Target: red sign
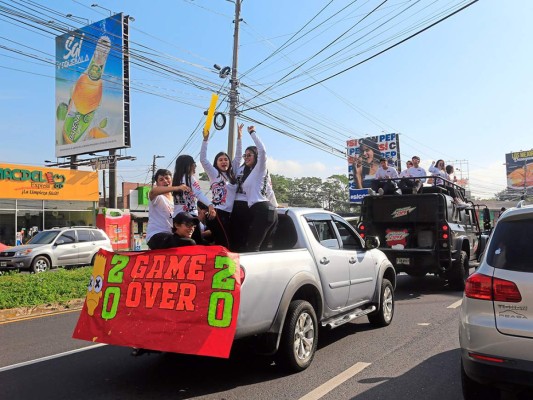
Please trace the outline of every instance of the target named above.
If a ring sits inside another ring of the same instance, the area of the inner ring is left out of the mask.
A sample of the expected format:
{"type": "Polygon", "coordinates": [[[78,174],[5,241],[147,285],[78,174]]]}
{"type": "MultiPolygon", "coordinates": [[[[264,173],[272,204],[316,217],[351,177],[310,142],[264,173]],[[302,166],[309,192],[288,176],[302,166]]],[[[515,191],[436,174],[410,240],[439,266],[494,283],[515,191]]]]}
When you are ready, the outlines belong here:
{"type": "Polygon", "coordinates": [[[240,301],[240,275],[238,254],[231,253],[222,246],[189,246],[162,250],[116,253],[101,250],[96,257],[85,303],[73,334],[74,338],[95,342],[163,351],[228,358],[234,338],[240,301]]]}

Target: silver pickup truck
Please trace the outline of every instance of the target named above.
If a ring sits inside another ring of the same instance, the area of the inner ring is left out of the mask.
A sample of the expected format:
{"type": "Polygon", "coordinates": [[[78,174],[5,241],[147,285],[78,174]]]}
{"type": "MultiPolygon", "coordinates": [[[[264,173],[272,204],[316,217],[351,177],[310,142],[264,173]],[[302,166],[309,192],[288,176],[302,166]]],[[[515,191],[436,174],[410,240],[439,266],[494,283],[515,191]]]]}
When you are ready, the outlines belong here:
{"type": "Polygon", "coordinates": [[[351,225],[338,215],[319,209],[288,208],[278,210],[279,223],[274,235],[259,253],[240,253],[240,262],[244,275],[241,291],[241,299],[237,326],[236,339],[253,338],[255,348],[266,354],[275,354],[277,362],[289,370],[300,371],[308,367],[313,359],[317,346],[319,326],[334,328],[365,315],[373,326],[386,326],[391,323],[394,312],[394,290],[396,283],[396,271],[383,252],[377,249],[379,242],[377,238],[367,237],[364,242],[351,225]]]}

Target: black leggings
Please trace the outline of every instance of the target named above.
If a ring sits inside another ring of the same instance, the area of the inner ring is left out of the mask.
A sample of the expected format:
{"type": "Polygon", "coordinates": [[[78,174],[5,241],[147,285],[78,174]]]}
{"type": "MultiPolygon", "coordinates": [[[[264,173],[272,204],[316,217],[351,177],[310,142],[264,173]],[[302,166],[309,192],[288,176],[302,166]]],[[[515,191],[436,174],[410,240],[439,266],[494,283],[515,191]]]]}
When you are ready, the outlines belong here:
{"type": "Polygon", "coordinates": [[[169,243],[173,235],[172,233],[164,232],[154,234],[147,243],[148,247],[152,250],[159,249],[165,249],[170,247],[170,243],[169,243]]]}
{"type": "Polygon", "coordinates": [[[244,251],[253,252],[259,251],[262,244],[267,242],[271,234],[277,226],[278,218],[276,209],[269,201],[256,203],[249,208],[250,216],[250,220],[248,230],[246,243],[244,251]]]}
{"type": "Polygon", "coordinates": [[[213,235],[214,243],[225,247],[229,250],[231,248],[230,229],[230,218],[231,214],[229,212],[217,209],[216,211],[217,215],[213,220],[207,219],[207,226],[213,235]]]}
{"type": "Polygon", "coordinates": [[[246,244],[247,229],[250,222],[250,213],[248,205],[246,201],[235,201],[233,207],[230,219],[230,250],[236,252],[242,251],[246,244]]]}

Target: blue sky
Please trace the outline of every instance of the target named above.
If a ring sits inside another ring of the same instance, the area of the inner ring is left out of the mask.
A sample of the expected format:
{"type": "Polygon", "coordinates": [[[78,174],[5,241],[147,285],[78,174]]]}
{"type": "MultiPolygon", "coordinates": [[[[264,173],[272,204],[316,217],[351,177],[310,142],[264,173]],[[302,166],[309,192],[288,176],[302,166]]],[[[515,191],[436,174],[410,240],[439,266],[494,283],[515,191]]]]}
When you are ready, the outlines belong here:
{"type": "MultiPolygon", "coordinates": [[[[422,166],[427,168],[431,160],[442,159],[452,162],[469,177],[472,193],[485,198],[505,188],[505,153],[533,148],[531,133],[533,86],[532,26],[533,2],[526,0],[482,0],[423,33],[388,51],[319,85],[262,108],[276,117],[292,121],[292,127],[254,111],[244,111],[245,116],[273,125],[301,138],[303,127],[336,150],[342,149],[344,140],[395,132],[400,134],[400,153],[403,162],[415,154],[422,158],[422,166]]],[[[131,15],[130,36],[132,51],[205,81],[215,90],[228,83],[214,74],[213,64],[232,65],[234,3],[222,0],[97,1],[98,7],[90,7],[94,2],[82,0],[59,0],[7,1],[6,7],[35,15],[58,26],[66,23],[74,29],[109,16],[107,9],[131,15]]],[[[240,101],[250,100],[252,92],[266,89],[304,60],[316,53],[321,53],[289,76],[296,79],[253,100],[257,105],[281,97],[334,74],[361,61],[413,32],[379,47],[376,43],[399,33],[404,28],[420,22],[447,7],[468,4],[461,1],[388,1],[367,19],[362,18],[382,2],[334,0],[309,27],[320,24],[319,28],[241,78],[240,101]],[[383,26],[380,37],[362,36],[397,11],[413,7],[383,26]],[[346,49],[333,57],[334,50],[319,51],[337,38],[337,50],[358,37],[360,47],[346,49]],[[341,34],[357,24],[348,40],[341,34]],[[323,22],[347,5],[345,12],[323,22]],[[322,69],[312,68],[317,61],[322,69]]],[[[55,71],[53,65],[30,58],[27,53],[53,60],[55,47],[53,34],[24,28],[5,13],[0,13],[0,91],[2,148],[0,158],[3,162],[44,166],[44,160],[55,160],[55,71]]],[[[131,149],[121,150],[120,154],[136,157],[136,161],[120,161],[118,169],[119,181],[148,182],[153,155],[166,156],[156,161],[158,166],[173,169],[173,162],[179,151],[198,157],[201,141],[200,130],[190,137],[203,119],[203,110],[209,106],[210,92],[146,69],[141,61],[133,60],[131,67],[131,149]]],[[[292,1],[261,1],[243,0],[239,58],[239,75],[261,62],[314,17],[328,2],[322,0],[292,1]]],[[[345,159],[263,126],[256,127],[267,148],[271,172],[291,177],[314,176],[325,178],[333,174],[348,174],[345,159]]],[[[208,152],[209,158],[227,147],[227,129],[213,133],[208,152]]],[[[244,146],[252,144],[245,133],[244,146]]],[[[227,102],[222,102],[219,109],[227,109],[227,102]]]]}

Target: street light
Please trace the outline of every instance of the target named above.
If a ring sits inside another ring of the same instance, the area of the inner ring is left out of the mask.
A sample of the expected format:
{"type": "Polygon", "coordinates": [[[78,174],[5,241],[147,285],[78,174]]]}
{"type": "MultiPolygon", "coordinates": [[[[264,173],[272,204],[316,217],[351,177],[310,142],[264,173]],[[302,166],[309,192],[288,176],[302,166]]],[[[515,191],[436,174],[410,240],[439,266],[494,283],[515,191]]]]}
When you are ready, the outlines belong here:
{"type": "Polygon", "coordinates": [[[83,17],[75,16],[75,15],[68,13],[70,14],[66,14],[66,17],[71,19],[78,18],[76,19],[86,20],[87,25],[91,24],[90,23],[89,19],[83,17]]]}
{"type": "Polygon", "coordinates": [[[114,14],[113,13],[111,10],[101,6],[95,3],[90,6],[92,7],[96,7],[101,8],[108,11],[110,14],[110,16],[114,14]]]}

